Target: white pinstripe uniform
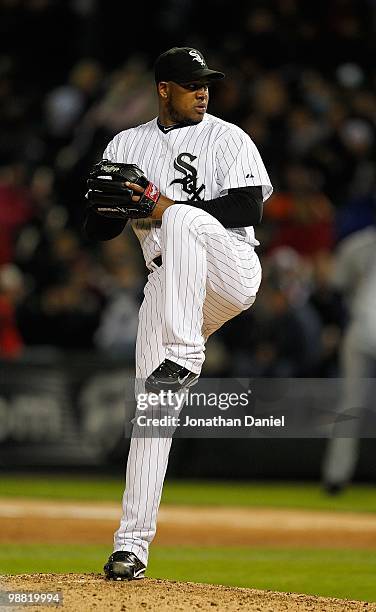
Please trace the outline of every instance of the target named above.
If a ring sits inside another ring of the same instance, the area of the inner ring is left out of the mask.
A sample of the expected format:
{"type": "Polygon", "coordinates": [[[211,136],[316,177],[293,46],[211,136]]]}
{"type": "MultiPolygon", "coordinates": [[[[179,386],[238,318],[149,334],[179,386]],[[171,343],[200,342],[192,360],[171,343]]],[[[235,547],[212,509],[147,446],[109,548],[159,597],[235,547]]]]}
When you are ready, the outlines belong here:
{"type": "MultiPolygon", "coordinates": [[[[206,113],[201,123],[179,127],[161,128],[156,119],[117,134],[105,150],[103,157],[112,161],[137,164],[151,181],[159,187],[162,194],[173,200],[188,203],[171,205],[164,211],[161,222],[148,219],[133,220],[132,225],[141,245],[146,264],[150,271],[140,312],[136,351],[136,379],[145,379],[167,358],[195,373],[199,373],[203,364],[206,339],[227,321],[252,305],[261,281],[261,267],[254,249],[258,244],[252,227],[227,229],[214,217],[199,208],[189,205],[189,201],[210,200],[227,194],[229,188],[261,186],[264,201],[272,194],[272,186],[258,150],[248,135],[238,127],[206,113]],[[162,255],[162,266],[156,266],[152,260],[162,255]]],[[[155,534],[157,516],[172,438],[134,437],[131,441],[126,474],[126,487],[123,499],[123,516],[114,540],[114,550],[132,551],[146,566],[149,545],[155,534]]]]}

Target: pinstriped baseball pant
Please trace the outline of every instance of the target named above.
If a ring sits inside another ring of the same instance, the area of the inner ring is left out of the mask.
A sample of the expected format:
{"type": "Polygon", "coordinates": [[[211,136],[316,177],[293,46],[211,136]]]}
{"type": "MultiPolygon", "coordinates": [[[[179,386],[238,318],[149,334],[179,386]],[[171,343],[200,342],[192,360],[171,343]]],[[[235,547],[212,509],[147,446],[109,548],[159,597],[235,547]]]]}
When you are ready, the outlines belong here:
{"type": "MultiPolygon", "coordinates": [[[[231,236],[215,218],[200,209],[184,204],[170,206],[163,214],[161,227],[162,243],[162,266],[151,272],[144,290],[145,297],[140,310],[136,352],[136,395],[143,390],[143,381],[167,358],[196,373],[200,373],[205,353],[205,340],[226,322],[253,304],[261,281],[261,266],[252,246],[235,236],[231,236]]],[[[160,437],[156,428],[153,436],[145,435],[135,423],[129,453],[126,474],[126,486],[123,498],[123,513],[119,528],[114,536],[114,550],[125,550],[133,552],[143,563],[147,564],[149,545],[155,534],[157,516],[173,433],[168,437],[160,437]]],[[[158,407],[148,406],[144,414],[155,417],[158,412],[158,407]]]]}

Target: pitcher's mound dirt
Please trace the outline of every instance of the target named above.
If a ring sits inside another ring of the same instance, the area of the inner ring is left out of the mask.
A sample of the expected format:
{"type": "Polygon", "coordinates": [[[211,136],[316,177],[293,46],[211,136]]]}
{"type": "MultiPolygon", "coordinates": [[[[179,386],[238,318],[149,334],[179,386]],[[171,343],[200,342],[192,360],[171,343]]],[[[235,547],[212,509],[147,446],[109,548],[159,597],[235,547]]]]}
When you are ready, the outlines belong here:
{"type": "MultiPolygon", "coordinates": [[[[251,612],[366,612],[376,612],[376,604],[295,594],[211,585],[148,579],[129,582],[108,582],[101,575],[93,574],[34,574],[30,575],[4,576],[0,578],[0,586],[1,590],[44,591],[60,591],[63,595],[62,611],[66,612],[107,611],[117,612],[124,611],[137,612],[143,610],[163,612],[186,611],[251,612]]],[[[30,612],[34,611],[60,609],[53,607],[40,607],[29,606],[21,608],[30,612]]]]}

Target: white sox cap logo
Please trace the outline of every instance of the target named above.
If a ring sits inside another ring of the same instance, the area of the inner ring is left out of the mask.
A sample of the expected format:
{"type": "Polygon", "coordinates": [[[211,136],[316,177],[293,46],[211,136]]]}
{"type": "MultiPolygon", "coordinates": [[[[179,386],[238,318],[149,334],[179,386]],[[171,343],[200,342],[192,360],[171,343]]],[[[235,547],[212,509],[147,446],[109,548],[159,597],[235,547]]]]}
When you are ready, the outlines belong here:
{"type": "Polygon", "coordinates": [[[192,49],[192,50],[189,51],[189,56],[190,54],[193,58],[193,60],[199,62],[202,66],[203,68],[206,65],[204,60],[199,54],[197,51],[192,49]]]}

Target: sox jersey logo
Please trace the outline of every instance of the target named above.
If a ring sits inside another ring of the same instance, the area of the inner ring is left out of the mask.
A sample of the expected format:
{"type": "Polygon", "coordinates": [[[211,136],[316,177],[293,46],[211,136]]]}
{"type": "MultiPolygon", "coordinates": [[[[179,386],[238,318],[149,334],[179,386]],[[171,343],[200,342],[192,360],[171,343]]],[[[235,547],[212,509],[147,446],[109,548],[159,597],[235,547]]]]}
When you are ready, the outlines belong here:
{"type": "Polygon", "coordinates": [[[185,160],[187,157],[191,162],[198,158],[194,155],[186,152],[178,155],[174,162],[174,166],[176,170],[183,174],[183,178],[177,178],[171,181],[170,185],[176,184],[180,183],[184,192],[189,195],[188,200],[192,201],[203,200],[203,197],[200,195],[205,188],[204,184],[197,188],[197,172],[196,168],[185,160]]]}

